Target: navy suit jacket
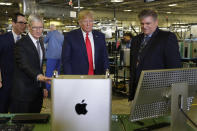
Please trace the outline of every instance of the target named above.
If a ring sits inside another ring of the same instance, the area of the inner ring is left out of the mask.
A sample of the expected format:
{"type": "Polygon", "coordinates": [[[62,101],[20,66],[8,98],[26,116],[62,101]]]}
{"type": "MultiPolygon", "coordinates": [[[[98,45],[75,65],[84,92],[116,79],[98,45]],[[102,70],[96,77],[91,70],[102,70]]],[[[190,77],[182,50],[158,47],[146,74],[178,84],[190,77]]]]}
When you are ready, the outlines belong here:
{"type": "MultiPolygon", "coordinates": [[[[87,75],[88,73],[89,66],[87,53],[84,39],[81,28],[76,30],[74,30],[66,34],[63,45],[62,50],[62,62],[63,66],[64,74],[83,75],[87,75]]],[[[105,35],[97,31],[93,30],[92,32],[94,41],[95,55],[94,53],[95,63],[95,74],[97,75],[101,74],[105,74],[106,69],[110,68],[109,67],[109,63],[108,56],[106,48],[105,35]]]]}
{"type": "Polygon", "coordinates": [[[142,70],[153,70],[160,69],[175,68],[179,68],[182,66],[181,63],[181,58],[180,56],[178,42],[176,37],[173,33],[160,30],[157,28],[155,32],[152,35],[146,46],[142,51],[141,56],[141,60],[137,66],[138,57],[138,53],[140,48],[140,44],[141,44],[144,38],[144,34],[141,34],[133,38],[131,45],[130,64],[131,68],[130,72],[131,77],[130,84],[130,93],[129,98],[131,101],[134,97],[138,82],[140,75],[142,70]]]}
{"type": "Polygon", "coordinates": [[[9,100],[10,95],[10,91],[12,87],[13,81],[13,63],[13,48],[14,44],[15,44],[13,35],[11,31],[5,34],[0,36],[0,67],[2,78],[2,88],[0,88],[0,113],[6,113],[8,112],[9,100]]]}

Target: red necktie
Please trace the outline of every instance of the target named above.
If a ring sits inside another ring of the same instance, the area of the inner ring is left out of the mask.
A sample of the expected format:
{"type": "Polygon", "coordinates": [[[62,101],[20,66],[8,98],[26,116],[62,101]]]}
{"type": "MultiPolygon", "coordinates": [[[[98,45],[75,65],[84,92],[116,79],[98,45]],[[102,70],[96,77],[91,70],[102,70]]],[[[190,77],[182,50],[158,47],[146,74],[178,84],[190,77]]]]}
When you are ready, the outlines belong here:
{"type": "Polygon", "coordinates": [[[86,33],[86,45],[87,53],[88,57],[89,67],[88,75],[94,75],[93,63],[92,52],[91,43],[88,36],[88,33],[86,33]]]}

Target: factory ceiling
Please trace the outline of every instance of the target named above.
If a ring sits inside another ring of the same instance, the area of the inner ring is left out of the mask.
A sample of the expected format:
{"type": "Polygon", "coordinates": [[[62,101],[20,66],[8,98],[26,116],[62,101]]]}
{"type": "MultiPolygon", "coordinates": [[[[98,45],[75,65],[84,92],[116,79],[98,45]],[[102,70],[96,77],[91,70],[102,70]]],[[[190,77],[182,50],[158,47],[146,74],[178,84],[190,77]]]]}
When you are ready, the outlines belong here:
{"type": "MultiPolygon", "coordinates": [[[[168,19],[174,21],[181,20],[188,23],[197,23],[197,0],[124,0],[124,2],[116,3],[112,3],[111,0],[0,0],[0,2],[9,2],[13,4],[9,6],[7,5],[0,5],[0,24],[5,23],[11,17],[14,12],[18,12],[19,11],[24,13],[24,7],[23,9],[24,4],[27,4],[26,8],[30,10],[41,12],[45,18],[49,19],[52,18],[58,18],[65,19],[69,20],[69,12],[72,11],[77,11],[79,10],[75,8],[80,4],[80,7],[83,7],[83,9],[91,9],[98,13],[97,19],[113,19],[115,16],[117,20],[120,20],[135,21],[136,19],[137,14],[143,9],[150,8],[156,9],[161,16],[163,16],[163,19],[168,19]],[[149,1],[150,2],[145,2],[145,1],[149,1]]],[[[28,15],[28,12],[25,13],[28,15]]]]}
{"type": "MultiPolygon", "coordinates": [[[[153,8],[157,10],[158,12],[163,13],[170,12],[174,14],[178,14],[197,15],[197,0],[154,0],[156,1],[150,0],[124,0],[124,2],[117,3],[113,3],[109,1],[111,0],[80,0],[80,5],[83,7],[91,9],[96,9],[100,10],[113,11],[114,9],[114,8],[118,11],[128,10],[132,10],[132,12],[138,13],[141,9],[148,8],[153,8]],[[151,2],[144,2],[146,1],[153,1],[151,2]]],[[[56,6],[65,8],[69,8],[69,0],[37,0],[38,3],[42,5],[43,4],[50,6],[56,6]]],[[[77,6],[78,4],[78,0],[72,0],[73,6],[77,6]]]]}

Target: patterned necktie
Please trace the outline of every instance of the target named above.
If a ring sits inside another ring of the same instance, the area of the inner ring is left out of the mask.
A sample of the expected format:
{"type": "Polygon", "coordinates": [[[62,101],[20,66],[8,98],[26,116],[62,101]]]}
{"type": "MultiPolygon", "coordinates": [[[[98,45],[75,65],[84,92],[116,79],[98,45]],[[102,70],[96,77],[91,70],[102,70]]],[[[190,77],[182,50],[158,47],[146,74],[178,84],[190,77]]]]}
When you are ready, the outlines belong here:
{"type": "Polygon", "coordinates": [[[20,35],[17,35],[16,39],[16,43],[20,38],[20,35]]]}
{"type": "Polygon", "coordinates": [[[37,45],[37,50],[40,61],[40,66],[41,64],[41,53],[40,48],[41,50],[40,45],[40,44],[39,40],[36,41],[37,45]]]}
{"type": "Polygon", "coordinates": [[[144,38],[140,46],[140,48],[138,53],[137,64],[137,68],[142,58],[141,57],[143,49],[144,49],[151,37],[150,37],[146,35],[145,37],[144,35],[144,38]]]}
{"type": "Polygon", "coordinates": [[[145,37],[144,35],[144,39],[142,43],[141,44],[140,48],[144,48],[147,44],[150,38],[150,37],[146,35],[145,37]]]}
{"type": "Polygon", "coordinates": [[[88,36],[88,33],[86,33],[86,43],[85,41],[86,45],[87,53],[88,57],[89,67],[88,75],[94,75],[93,62],[92,54],[92,50],[91,43],[88,36]]]}

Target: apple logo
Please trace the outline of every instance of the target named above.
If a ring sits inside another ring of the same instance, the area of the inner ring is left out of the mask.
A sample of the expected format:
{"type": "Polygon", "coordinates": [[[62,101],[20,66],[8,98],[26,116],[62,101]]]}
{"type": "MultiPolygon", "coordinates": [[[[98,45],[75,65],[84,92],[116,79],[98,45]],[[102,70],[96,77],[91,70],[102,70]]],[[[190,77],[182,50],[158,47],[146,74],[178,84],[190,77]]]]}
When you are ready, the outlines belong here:
{"type": "Polygon", "coordinates": [[[81,103],[77,103],[75,107],[75,110],[78,115],[79,115],[83,114],[84,115],[88,112],[86,108],[87,104],[83,102],[86,100],[84,100],[83,99],[81,103]]]}

